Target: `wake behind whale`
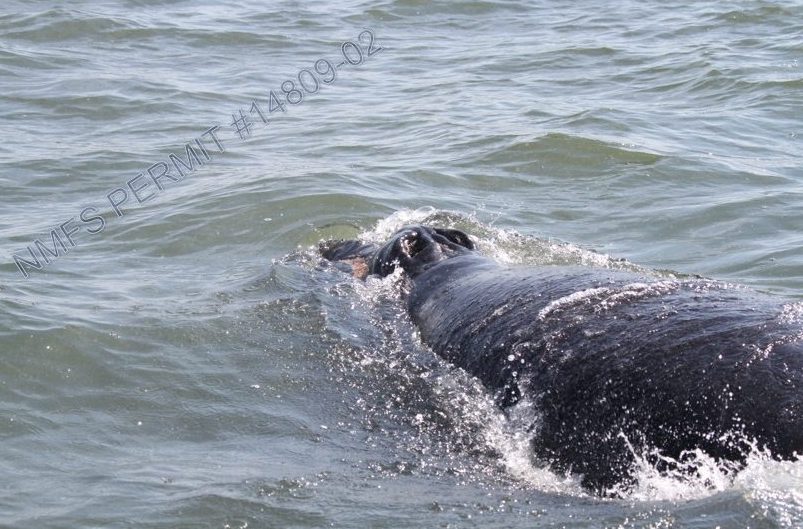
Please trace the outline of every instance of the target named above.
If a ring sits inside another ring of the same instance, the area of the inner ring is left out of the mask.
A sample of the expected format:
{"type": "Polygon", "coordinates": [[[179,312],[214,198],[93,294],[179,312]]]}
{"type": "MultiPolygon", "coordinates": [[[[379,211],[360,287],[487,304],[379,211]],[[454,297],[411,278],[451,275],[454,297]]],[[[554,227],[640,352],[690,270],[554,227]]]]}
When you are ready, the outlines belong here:
{"type": "Polygon", "coordinates": [[[570,266],[525,268],[502,267],[474,251],[471,239],[456,231],[417,227],[399,232],[383,247],[357,242],[326,246],[324,254],[333,260],[347,260],[358,275],[386,275],[398,267],[407,282],[406,305],[425,342],[442,357],[477,377],[495,396],[500,406],[508,408],[525,399],[533,404],[541,418],[530,433],[532,453],[557,471],[581,474],[585,486],[600,493],[631,485],[636,464],[647,459],[657,468],[682,465],[690,453],[701,453],[737,467],[753,448],[767,449],[777,457],[793,458],[800,449],[801,360],[798,321],[784,317],[781,303],[773,298],[730,285],[707,280],[655,278],[631,271],[570,266]]]}

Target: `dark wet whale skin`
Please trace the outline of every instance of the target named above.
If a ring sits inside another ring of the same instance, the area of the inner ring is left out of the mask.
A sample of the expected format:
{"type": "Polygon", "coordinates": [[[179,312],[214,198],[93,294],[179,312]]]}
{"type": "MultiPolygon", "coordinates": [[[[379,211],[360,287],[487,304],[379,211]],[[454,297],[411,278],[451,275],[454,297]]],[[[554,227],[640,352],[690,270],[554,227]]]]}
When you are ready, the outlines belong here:
{"type": "MultiPolygon", "coordinates": [[[[783,302],[770,296],[704,279],[669,280],[600,268],[556,266],[530,267],[503,267],[477,253],[466,236],[460,243],[423,226],[404,227],[383,247],[351,244],[350,252],[370,260],[370,272],[385,275],[400,265],[409,279],[407,306],[424,342],[440,356],[471,373],[496,395],[501,406],[509,406],[524,396],[533,400],[540,416],[532,437],[533,454],[556,470],[583,474],[583,485],[599,493],[632,482],[633,452],[657,448],[662,454],[678,460],[684,451],[699,449],[718,459],[741,462],[749,449],[744,440],[753,440],[779,458],[791,459],[803,451],[803,349],[800,325],[781,317],[783,302]]],[[[346,256],[330,245],[323,256],[338,260],[346,256]]]]}

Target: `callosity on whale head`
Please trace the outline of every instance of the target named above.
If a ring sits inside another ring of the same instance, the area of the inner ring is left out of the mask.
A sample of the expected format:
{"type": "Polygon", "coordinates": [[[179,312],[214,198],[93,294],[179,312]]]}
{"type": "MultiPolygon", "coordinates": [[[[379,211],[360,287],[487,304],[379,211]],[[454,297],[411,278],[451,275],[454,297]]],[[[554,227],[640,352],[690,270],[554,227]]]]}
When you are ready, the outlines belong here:
{"type": "Polygon", "coordinates": [[[446,259],[474,250],[474,244],[464,232],[454,229],[433,228],[426,226],[415,225],[405,227],[399,230],[382,246],[367,244],[354,240],[322,242],[320,249],[323,257],[329,260],[348,264],[356,277],[364,278],[368,275],[376,275],[384,277],[390,274],[399,266],[411,277],[415,277],[434,265],[446,259]]]}

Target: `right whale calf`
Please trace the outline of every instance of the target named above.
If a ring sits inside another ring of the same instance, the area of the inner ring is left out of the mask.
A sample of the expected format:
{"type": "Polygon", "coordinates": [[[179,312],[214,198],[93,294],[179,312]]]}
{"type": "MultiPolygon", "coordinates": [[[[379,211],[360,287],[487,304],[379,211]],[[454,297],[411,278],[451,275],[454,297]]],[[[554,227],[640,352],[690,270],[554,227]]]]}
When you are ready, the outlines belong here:
{"type": "Polygon", "coordinates": [[[610,269],[576,266],[507,267],[481,255],[463,231],[408,225],[380,246],[352,240],[322,243],[322,255],[363,278],[370,275],[386,276],[401,267],[408,313],[420,331],[421,339],[438,355],[476,376],[495,396],[500,406],[509,407],[525,397],[531,401],[538,413],[531,442],[534,455],[557,471],[581,474],[583,486],[602,495],[632,485],[637,454],[664,466],[699,451],[737,468],[754,448],[768,451],[777,459],[793,460],[803,453],[803,333],[795,307],[777,298],[741,287],[705,279],[669,279],[610,269]]]}

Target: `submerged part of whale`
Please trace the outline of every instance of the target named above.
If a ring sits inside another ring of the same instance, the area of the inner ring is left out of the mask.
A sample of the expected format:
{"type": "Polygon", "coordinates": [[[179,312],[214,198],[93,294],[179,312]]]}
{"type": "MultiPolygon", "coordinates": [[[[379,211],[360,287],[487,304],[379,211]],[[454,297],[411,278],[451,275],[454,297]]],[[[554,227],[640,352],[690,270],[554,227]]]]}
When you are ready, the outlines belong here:
{"type": "Polygon", "coordinates": [[[420,330],[422,340],[440,356],[479,378],[505,408],[525,397],[537,408],[539,418],[532,431],[533,454],[557,471],[581,474],[584,486],[601,494],[632,485],[635,454],[655,457],[656,461],[680,460],[697,449],[720,461],[742,463],[752,448],[767,449],[778,459],[794,459],[803,453],[803,337],[799,321],[785,316],[783,301],[745,288],[704,279],[669,279],[601,268],[571,266],[505,267],[479,254],[465,232],[411,225],[400,230],[381,246],[351,240],[322,243],[322,255],[362,278],[371,274],[386,276],[400,267],[408,284],[403,290],[410,316],[420,330]]]}

